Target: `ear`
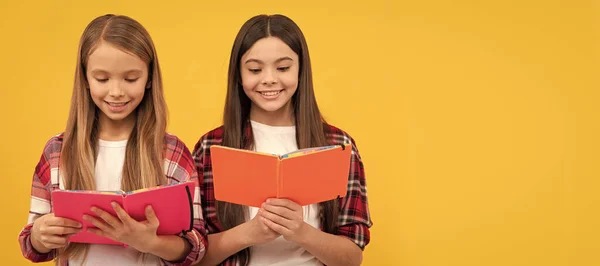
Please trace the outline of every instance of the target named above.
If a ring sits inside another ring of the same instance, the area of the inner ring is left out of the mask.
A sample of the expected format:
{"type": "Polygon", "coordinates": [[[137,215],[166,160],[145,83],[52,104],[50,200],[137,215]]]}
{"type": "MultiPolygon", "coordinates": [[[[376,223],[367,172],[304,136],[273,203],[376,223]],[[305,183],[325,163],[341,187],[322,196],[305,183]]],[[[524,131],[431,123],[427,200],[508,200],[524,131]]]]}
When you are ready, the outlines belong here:
{"type": "Polygon", "coordinates": [[[151,89],[152,85],[152,81],[150,78],[147,82],[145,89],[146,88],[147,89],[151,89]]]}

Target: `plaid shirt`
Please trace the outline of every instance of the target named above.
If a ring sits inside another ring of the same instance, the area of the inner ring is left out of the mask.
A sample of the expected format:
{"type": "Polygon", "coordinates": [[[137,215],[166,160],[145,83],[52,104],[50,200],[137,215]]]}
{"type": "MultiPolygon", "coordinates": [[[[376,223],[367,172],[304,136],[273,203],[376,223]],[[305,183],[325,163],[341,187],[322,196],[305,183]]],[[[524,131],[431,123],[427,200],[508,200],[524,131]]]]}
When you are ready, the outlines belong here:
{"type": "MultiPolygon", "coordinates": [[[[51,138],[47,143],[40,160],[35,169],[32,183],[31,200],[28,223],[21,231],[19,237],[20,246],[24,257],[33,262],[42,262],[56,259],[56,249],[46,254],[39,253],[33,247],[31,241],[31,231],[34,221],[41,216],[52,212],[51,192],[64,188],[59,176],[59,168],[60,154],[63,141],[63,134],[51,138]]],[[[195,170],[190,152],[183,142],[173,135],[166,134],[165,138],[164,159],[164,171],[169,183],[192,180],[197,180],[197,174],[195,170]]],[[[203,256],[207,246],[207,232],[204,227],[204,222],[202,216],[200,200],[200,189],[197,182],[196,185],[194,203],[194,229],[186,234],[181,236],[189,242],[192,247],[190,252],[184,260],[179,262],[172,262],[161,259],[161,265],[190,265],[200,260],[203,256]]],[[[60,265],[68,265],[68,262],[64,262],[60,265]]]]}
{"type": "MultiPolygon", "coordinates": [[[[347,133],[331,125],[325,125],[328,129],[327,140],[332,145],[347,144],[352,143],[352,148],[351,165],[348,180],[348,184],[347,195],[339,200],[340,212],[338,219],[338,226],[336,234],[347,238],[352,241],[363,250],[370,240],[370,234],[369,229],[372,225],[369,213],[367,198],[365,175],[363,164],[354,141],[347,133]]],[[[212,172],[210,148],[211,145],[221,145],[223,141],[223,128],[219,127],[202,136],[195,146],[193,153],[193,157],[198,170],[202,201],[203,202],[202,209],[206,224],[205,226],[209,234],[221,232],[223,228],[219,223],[217,219],[216,213],[212,172]]],[[[240,265],[234,259],[230,258],[221,263],[222,266],[231,266],[240,265]]],[[[246,139],[249,139],[252,133],[251,126],[245,128],[246,139]]]]}

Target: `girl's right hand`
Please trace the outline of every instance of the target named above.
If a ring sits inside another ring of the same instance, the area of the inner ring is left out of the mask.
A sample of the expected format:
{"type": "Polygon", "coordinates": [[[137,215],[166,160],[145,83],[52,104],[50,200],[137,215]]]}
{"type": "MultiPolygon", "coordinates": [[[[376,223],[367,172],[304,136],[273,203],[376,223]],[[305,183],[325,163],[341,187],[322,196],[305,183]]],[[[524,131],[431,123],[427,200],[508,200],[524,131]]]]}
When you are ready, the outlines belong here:
{"type": "Polygon", "coordinates": [[[53,213],[49,213],[39,218],[34,221],[31,233],[31,241],[34,248],[41,253],[47,253],[54,249],[61,248],[67,246],[69,237],[81,231],[81,225],[79,222],[65,218],[55,217],[53,213]]]}
{"type": "Polygon", "coordinates": [[[247,235],[249,242],[249,246],[267,243],[275,239],[281,235],[279,234],[268,227],[265,223],[265,218],[257,214],[255,217],[246,223],[247,227],[247,235]]]}

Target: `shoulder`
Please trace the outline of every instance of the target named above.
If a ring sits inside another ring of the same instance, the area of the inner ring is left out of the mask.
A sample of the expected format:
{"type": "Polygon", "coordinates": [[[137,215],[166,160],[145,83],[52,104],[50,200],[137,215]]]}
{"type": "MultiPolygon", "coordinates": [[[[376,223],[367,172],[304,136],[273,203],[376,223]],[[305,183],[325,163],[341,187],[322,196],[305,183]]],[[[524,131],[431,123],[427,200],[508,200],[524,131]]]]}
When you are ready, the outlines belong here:
{"type": "Polygon", "coordinates": [[[179,147],[182,148],[186,147],[185,143],[175,135],[172,134],[167,132],[165,135],[164,140],[165,148],[179,147]]]}
{"type": "Polygon", "coordinates": [[[41,156],[37,165],[36,164],[35,172],[45,185],[50,181],[51,172],[56,170],[59,166],[60,162],[60,157],[63,141],[63,133],[53,136],[47,141],[45,145],[41,156]]]}
{"type": "Polygon", "coordinates": [[[361,157],[359,153],[358,147],[355,140],[350,134],[343,130],[339,128],[329,124],[325,124],[324,126],[327,140],[330,145],[347,145],[351,146],[352,150],[352,154],[356,159],[360,161],[361,157]]]}
{"type": "Polygon", "coordinates": [[[194,150],[194,154],[201,152],[206,149],[213,145],[218,145],[222,144],[223,140],[224,133],[223,126],[221,126],[209,131],[200,137],[200,138],[195,145],[194,150]]]}
{"type": "Polygon", "coordinates": [[[165,160],[169,160],[173,162],[180,163],[184,163],[187,161],[191,161],[191,153],[189,149],[183,141],[176,136],[167,132],[164,137],[163,156],[165,160]]]}
{"type": "Polygon", "coordinates": [[[167,132],[164,139],[164,149],[163,156],[165,163],[164,171],[167,177],[177,182],[180,182],[184,180],[189,180],[198,176],[195,172],[194,164],[189,150],[183,141],[176,136],[167,132]]]}
{"type": "Polygon", "coordinates": [[[350,136],[350,134],[343,130],[337,127],[330,124],[325,124],[324,127],[327,140],[330,144],[335,145],[347,144],[351,144],[355,147],[355,143],[354,139],[350,136]]]}
{"type": "Polygon", "coordinates": [[[60,133],[60,134],[52,136],[46,143],[44,147],[43,154],[43,155],[48,161],[52,158],[58,158],[62,149],[62,148],[64,133],[60,133]]]}

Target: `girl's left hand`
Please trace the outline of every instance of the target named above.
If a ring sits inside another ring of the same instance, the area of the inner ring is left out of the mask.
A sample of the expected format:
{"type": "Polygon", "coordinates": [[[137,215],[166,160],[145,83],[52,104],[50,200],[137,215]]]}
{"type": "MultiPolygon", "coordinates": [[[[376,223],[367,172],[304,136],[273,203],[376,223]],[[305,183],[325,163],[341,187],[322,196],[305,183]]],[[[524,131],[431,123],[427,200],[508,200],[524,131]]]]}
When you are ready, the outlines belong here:
{"type": "Polygon", "coordinates": [[[147,253],[151,251],[158,238],[157,233],[159,222],[151,206],[147,206],[145,212],[147,221],[139,222],[129,216],[119,204],[113,202],[112,205],[117,215],[117,218],[105,211],[95,207],[91,207],[91,211],[95,213],[98,217],[84,215],[83,219],[92,223],[97,229],[91,228],[87,230],[93,233],[128,245],[143,253],[147,253]]]}
{"type": "Polygon", "coordinates": [[[292,201],[287,199],[269,199],[263,204],[261,209],[259,209],[258,214],[264,218],[263,222],[272,230],[282,235],[287,240],[297,242],[310,230],[311,226],[305,223],[303,217],[303,208],[299,205],[292,201]]]}

